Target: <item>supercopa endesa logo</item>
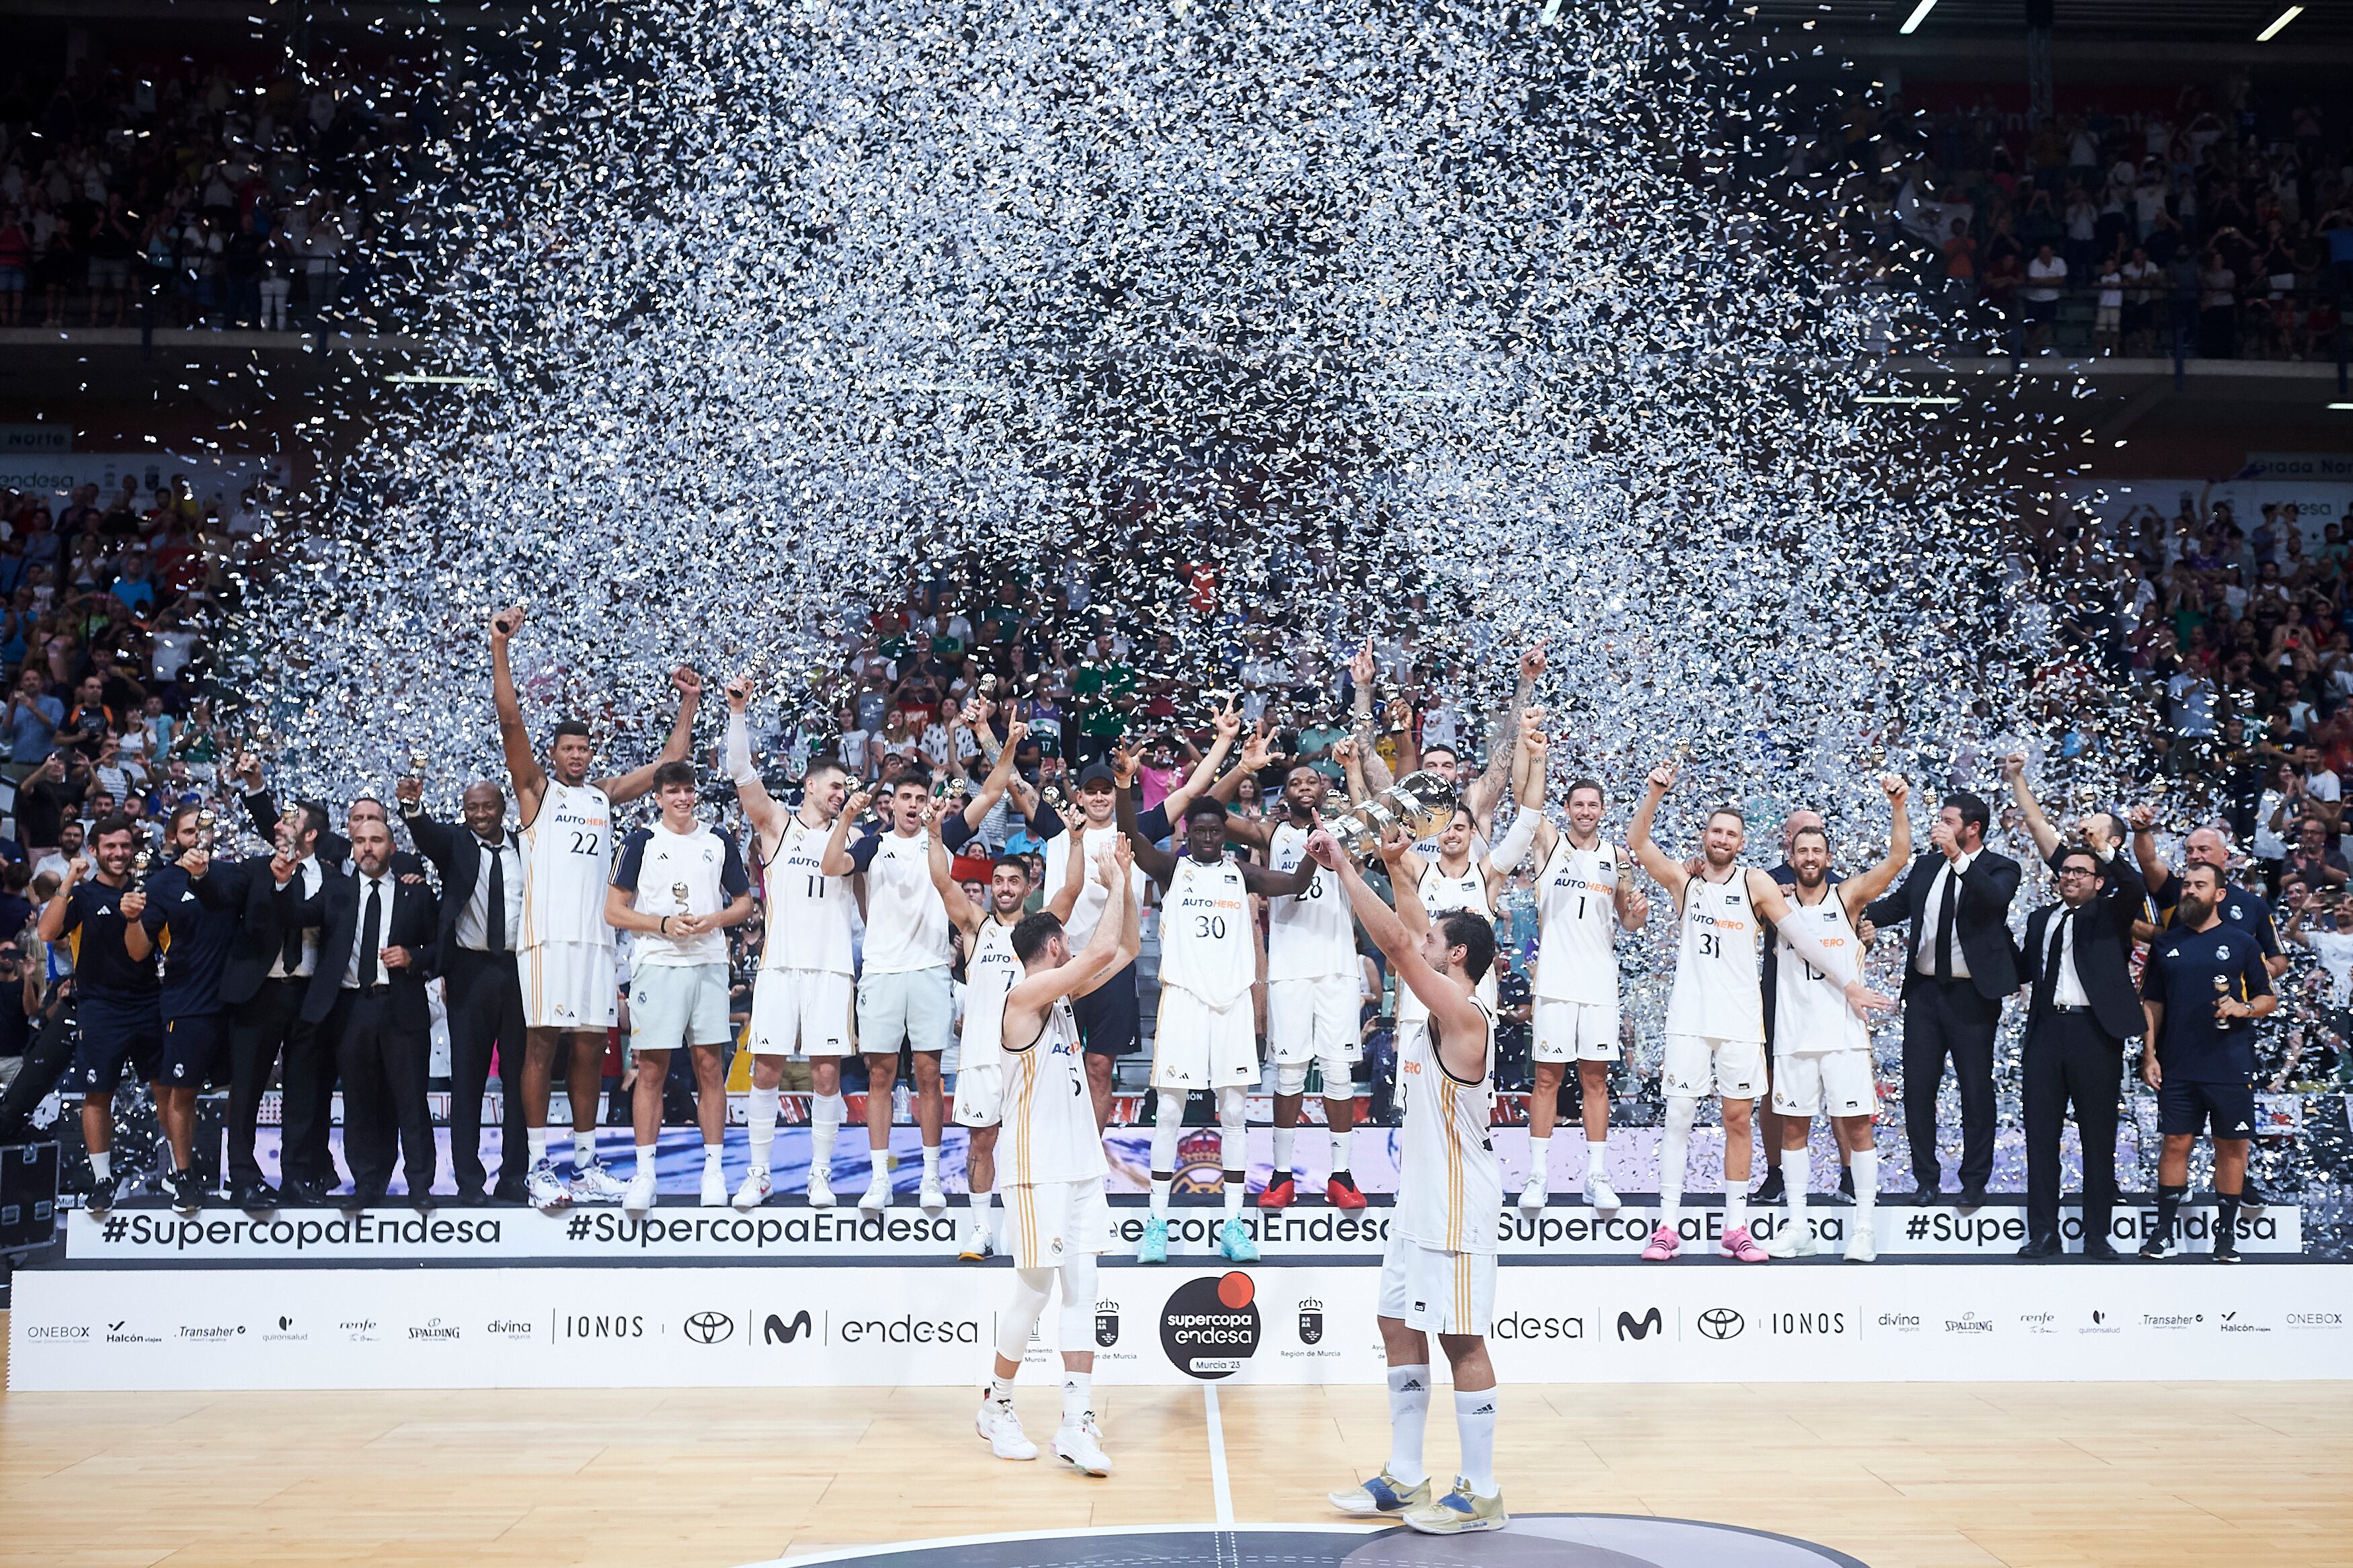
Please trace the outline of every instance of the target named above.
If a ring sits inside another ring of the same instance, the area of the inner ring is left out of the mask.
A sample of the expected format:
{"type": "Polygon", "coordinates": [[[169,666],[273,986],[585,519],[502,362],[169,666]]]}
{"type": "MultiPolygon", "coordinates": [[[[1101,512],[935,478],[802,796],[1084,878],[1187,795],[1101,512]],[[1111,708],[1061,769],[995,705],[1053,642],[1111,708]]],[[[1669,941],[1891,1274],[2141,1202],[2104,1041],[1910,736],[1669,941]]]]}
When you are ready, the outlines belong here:
{"type": "Polygon", "coordinates": [[[1161,1317],[1161,1338],[1165,1351],[1175,1368],[1198,1379],[1212,1380],[1229,1376],[1255,1353],[1262,1336],[1262,1322],[1255,1303],[1255,1284],[1247,1274],[1235,1270],[1219,1277],[1192,1279],[1179,1286],[1170,1296],[1161,1317]]]}

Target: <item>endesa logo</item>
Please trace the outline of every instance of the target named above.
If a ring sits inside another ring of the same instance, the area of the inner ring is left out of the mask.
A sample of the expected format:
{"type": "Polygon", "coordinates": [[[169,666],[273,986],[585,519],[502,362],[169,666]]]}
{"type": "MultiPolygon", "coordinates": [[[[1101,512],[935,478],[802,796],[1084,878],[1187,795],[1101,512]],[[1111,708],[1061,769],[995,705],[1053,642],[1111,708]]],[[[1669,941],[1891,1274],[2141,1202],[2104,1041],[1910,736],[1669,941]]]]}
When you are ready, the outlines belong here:
{"type": "Polygon", "coordinates": [[[1544,1316],[1514,1313],[1498,1316],[1494,1321],[1491,1337],[1500,1341],[1545,1342],[1575,1342],[1586,1339],[1586,1322],[1583,1317],[1575,1315],[1544,1316]]]}
{"type": "Polygon", "coordinates": [[[1170,1296],[1161,1316],[1161,1339],[1165,1353],[1176,1369],[1197,1378],[1213,1380],[1229,1376],[1255,1353],[1262,1338],[1261,1317],[1255,1304],[1256,1286],[1249,1275],[1236,1270],[1217,1278],[1198,1279],[1182,1283],[1170,1296]]]}

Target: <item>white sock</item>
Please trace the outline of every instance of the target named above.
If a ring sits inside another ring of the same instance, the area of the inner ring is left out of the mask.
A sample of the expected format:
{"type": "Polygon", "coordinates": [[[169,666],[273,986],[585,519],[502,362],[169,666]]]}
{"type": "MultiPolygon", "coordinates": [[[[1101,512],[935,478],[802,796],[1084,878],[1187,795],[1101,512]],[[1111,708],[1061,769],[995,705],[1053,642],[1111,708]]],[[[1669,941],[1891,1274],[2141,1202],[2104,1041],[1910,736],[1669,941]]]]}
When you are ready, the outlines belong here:
{"type": "Polygon", "coordinates": [[[1295,1129],[1278,1126],[1272,1130],[1272,1151],[1270,1181],[1278,1180],[1292,1173],[1295,1135],[1295,1129]]]}
{"type": "Polygon", "coordinates": [[[1727,1175],[1724,1182],[1724,1225],[1726,1231],[1746,1226],[1747,1215],[1747,1178],[1734,1178],[1727,1175]]]}
{"type": "Polygon", "coordinates": [[[771,1168],[771,1154],[780,1116],[781,1093],[779,1089],[763,1089],[754,1086],[750,1092],[747,1111],[751,1169],[765,1173],[771,1168]]]}
{"type": "Polygon", "coordinates": [[[1409,1488],[1420,1484],[1429,1475],[1423,1460],[1424,1436],[1431,1384],[1430,1365],[1389,1366],[1387,1376],[1393,1441],[1386,1470],[1394,1479],[1409,1488]]]}
{"type": "Polygon", "coordinates": [[[1696,1100],[1689,1096],[1668,1096],[1660,1153],[1660,1223],[1672,1231],[1678,1227],[1686,1170],[1688,1144],[1696,1110],[1696,1100]]]}
{"type": "Polygon", "coordinates": [[[1784,1175],[1786,1201],[1790,1223],[1801,1235],[1806,1215],[1808,1189],[1810,1179],[1810,1149],[1784,1150],[1781,1168],[1784,1175]]]}
{"type": "Polygon", "coordinates": [[[1532,1134],[1529,1139],[1529,1167],[1527,1185],[1549,1192],[1549,1152],[1551,1140],[1549,1135],[1540,1138],[1532,1134]]]}
{"type": "Polygon", "coordinates": [[[1493,1469],[1493,1454],[1499,1388],[1473,1392],[1455,1391],[1454,1398],[1461,1457],[1461,1473],[1475,1496],[1491,1497],[1498,1493],[1493,1469]]]}
{"type": "Polygon", "coordinates": [[[1879,1157],[1876,1148],[1854,1153],[1852,1160],[1856,1206],[1858,1220],[1866,1220],[1873,1207],[1878,1188],[1879,1157]]]}
{"type": "Polygon", "coordinates": [[[1247,1101],[1244,1089],[1229,1086],[1218,1092],[1224,1207],[1229,1218],[1240,1215],[1247,1194],[1247,1101]]]}
{"type": "Polygon", "coordinates": [[[890,1185],[892,1162],[891,1151],[888,1146],[875,1147],[870,1146],[870,1185],[890,1185]]]}
{"type": "Polygon", "coordinates": [[[103,1182],[111,1177],[111,1151],[93,1151],[88,1154],[96,1178],[103,1182]]]}
{"type": "Polygon", "coordinates": [[[847,1117],[846,1103],[837,1090],[833,1095],[813,1097],[811,1110],[813,1168],[827,1173],[829,1181],[833,1153],[839,1131],[847,1117]]]}
{"type": "Polygon", "coordinates": [[[968,1188],[968,1205],[977,1221],[986,1223],[993,1203],[993,1190],[985,1186],[972,1186],[968,1188]]]}
{"type": "Polygon", "coordinates": [[[1606,1139],[1601,1142],[1587,1141],[1588,1163],[1585,1182],[1586,1190],[1590,1194],[1595,1183],[1607,1180],[1607,1151],[1609,1146],[1606,1139]]]}
{"type": "Polygon", "coordinates": [[[1229,1218],[1238,1216],[1242,1210],[1247,1194],[1247,1170],[1226,1169],[1223,1173],[1224,1214],[1229,1218]]]}
{"type": "Polygon", "coordinates": [[[1067,1426],[1077,1426],[1084,1416],[1092,1413],[1092,1373],[1065,1370],[1061,1378],[1062,1399],[1062,1424],[1067,1426]]]}
{"type": "Polygon", "coordinates": [[[1149,1213],[1154,1216],[1166,1221],[1169,1215],[1174,1178],[1166,1178],[1155,1175],[1151,1180],[1149,1213]]]}
{"type": "Polygon", "coordinates": [[[1009,1404],[1013,1396],[1013,1380],[992,1375],[990,1383],[989,1396],[992,1400],[1009,1404]]]}
{"type": "MultiPolygon", "coordinates": [[[[1333,1130],[1328,1132],[1330,1149],[1329,1170],[1334,1173],[1350,1172],[1351,1168],[1351,1147],[1353,1140],[1353,1126],[1348,1130],[1333,1130]]],[[[1351,1121],[1353,1124],[1353,1101],[1352,1105],[1351,1121]]]]}
{"type": "Polygon", "coordinates": [[[1156,1095],[1155,1118],[1151,1144],[1152,1196],[1150,1213],[1165,1220],[1167,1216],[1176,1152],[1182,1132],[1182,1124],[1187,1097],[1184,1090],[1160,1089],[1156,1095]]]}
{"type": "Polygon", "coordinates": [[[941,1147],[934,1145],[923,1146],[922,1152],[923,1183],[936,1184],[939,1180],[939,1168],[941,1154],[941,1147]]]}
{"type": "Polygon", "coordinates": [[[706,1173],[710,1171],[722,1168],[723,1164],[723,1144],[706,1143],[703,1147],[703,1155],[706,1173]]]}
{"type": "Polygon", "coordinates": [[[528,1127],[526,1131],[529,1163],[535,1166],[546,1159],[549,1135],[546,1127],[528,1127]]]}
{"type": "Polygon", "coordinates": [[[636,1173],[650,1178],[655,1173],[658,1144],[637,1144],[636,1149],[636,1173]]]}
{"type": "Polygon", "coordinates": [[[575,1169],[586,1170],[596,1163],[596,1136],[594,1131],[575,1130],[572,1134],[572,1145],[573,1160],[575,1169]]]}

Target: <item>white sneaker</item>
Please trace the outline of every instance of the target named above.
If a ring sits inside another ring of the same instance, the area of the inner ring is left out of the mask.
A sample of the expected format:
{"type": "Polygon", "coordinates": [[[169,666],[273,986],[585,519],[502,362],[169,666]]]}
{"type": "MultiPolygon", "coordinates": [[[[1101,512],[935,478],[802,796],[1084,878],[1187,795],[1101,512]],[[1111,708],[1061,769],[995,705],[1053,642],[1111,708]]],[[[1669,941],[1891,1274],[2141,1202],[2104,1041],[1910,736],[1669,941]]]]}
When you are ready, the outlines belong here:
{"type": "Polygon", "coordinates": [[[723,1165],[707,1160],[702,1170],[699,1200],[701,1206],[711,1207],[726,1206],[729,1202],[729,1194],[725,1186],[723,1165]]]}
{"type": "Polygon", "coordinates": [[[892,1205],[893,1195],[890,1173],[886,1171],[878,1171],[871,1177],[858,1204],[858,1207],[864,1213],[878,1214],[892,1205]]]}
{"type": "Polygon", "coordinates": [[[976,1430],[980,1436],[990,1443],[994,1456],[1001,1459],[1017,1461],[1034,1460],[1038,1456],[1038,1447],[1024,1434],[1011,1402],[984,1397],[976,1418],[976,1430]]]}
{"type": "Polygon", "coordinates": [[[1055,1454],[1086,1475],[1103,1477],[1113,1473],[1113,1464],[1101,1447],[1099,1427],[1091,1411],[1076,1425],[1065,1425],[1058,1429],[1053,1441],[1055,1454]]]}
{"type": "Polygon", "coordinates": [[[1548,1187],[1546,1182],[1532,1179],[1522,1190],[1517,1200],[1517,1205],[1523,1212],[1534,1214],[1544,1209],[1549,1202],[1548,1187]]]}
{"type": "Polygon", "coordinates": [[[1812,1257],[1818,1255],[1820,1247],[1809,1221],[1786,1218],[1776,1236],[1762,1247],[1768,1257],[1778,1259],[1812,1257]]]}
{"type": "Polygon", "coordinates": [[[570,1175],[570,1187],[575,1202],[610,1204],[620,1201],[629,1189],[629,1184],[622,1183],[601,1161],[594,1161],[587,1167],[575,1167],[570,1175]]]}
{"type": "Polygon", "coordinates": [[[642,1218],[653,1206],[656,1190],[655,1176],[651,1168],[635,1173],[627,1185],[622,1202],[625,1212],[633,1216],[642,1218]]]}
{"type": "Polygon", "coordinates": [[[925,1177],[920,1185],[919,1205],[927,1216],[935,1217],[945,1212],[947,1202],[943,1186],[937,1177],[925,1177]]]}
{"type": "Polygon", "coordinates": [[[808,1205],[813,1208],[828,1209],[835,1206],[836,1199],[829,1180],[829,1173],[824,1169],[813,1167],[808,1177],[807,1191],[808,1205]]]}
{"type": "Polygon", "coordinates": [[[533,1165],[526,1177],[526,1192],[529,1202],[535,1207],[551,1213],[567,1206],[573,1202],[574,1195],[571,1187],[551,1161],[542,1159],[533,1165]]]}
{"type": "Polygon", "coordinates": [[[1862,1263],[1874,1261],[1877,1255],[1873,1224],[1867,1219],[1856,1224],[1848,1240],[1843,1255],[1845,1261],[1862,1263]]]}
{"type": "Polygon", "coordinates": [[[769,1171],[754,1166],[733,1197],[733,1206],[739,1211],[748,1212],[762,1205],[774,1191],[769,1171]]]}
{"type": "Polygon", "coordinates": [[[958,1256],[964,1261],[984,1261],[993,1250],[993,1237],[990,1227],[985,1221],[976,1216],[965,1227],[958,1256]]]}
{"type": "Polygon", "coordinates": [[[1585,1191],[1589,1203],[1596,1210],[1613,1213],[1621,1207],[1621,1200],[1605,1178],[1597,1174],[1588,1177],[1585,1191]]]}

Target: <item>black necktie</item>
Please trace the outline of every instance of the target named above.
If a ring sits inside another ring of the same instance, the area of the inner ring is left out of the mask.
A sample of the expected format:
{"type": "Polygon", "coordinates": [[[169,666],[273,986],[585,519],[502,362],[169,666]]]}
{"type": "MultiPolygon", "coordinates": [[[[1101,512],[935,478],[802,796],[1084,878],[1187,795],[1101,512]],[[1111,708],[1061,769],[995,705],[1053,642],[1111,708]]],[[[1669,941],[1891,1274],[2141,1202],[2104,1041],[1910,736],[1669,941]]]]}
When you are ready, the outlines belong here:
{"type": "MultiPolygon", "coordinates": [[[[281,957],[282,967],[288,976],[293,976],[300,968],[303,949],[303,926],[298,921],[287,927],[283,939],[281,957]]],[[[298,865],[291,885],[298,898],[304,894],[302,870],[298,865]]]]}
{"type": "Polygon", "coordinates": [[[490,952],[495,954],[506,952],[505,914],[504,910],[505,887],[503,873],[503,845],[485,848],[491,858],[485,918],[485,948],[490,952]]]}
{"type": "Polygon", "coordinates": [[[1956,865],[1948,864],[1944,876],[1939,909],[1939,929],[1934,959],[1934,978],[1941,982],[1953,979],[1957,892],[1959,873],[1956,865]]]}
{"type": "Polygon", "coordinates": [[[2062,964],[2066,961],[2069,927],[2075,910],[2070,907],[2063,909],[2052,923],[2053,935],[2046,968],[2048,978],[2047,994],[2055,1005],[2056,984],[2062,964]]]}
{"type": "Polygon", "coordinates": [[[370,988],[378,984],[382,923],[381,881],[371,879],[360,936],[361,942],[359,981],[362,990],[370,988]]]}

